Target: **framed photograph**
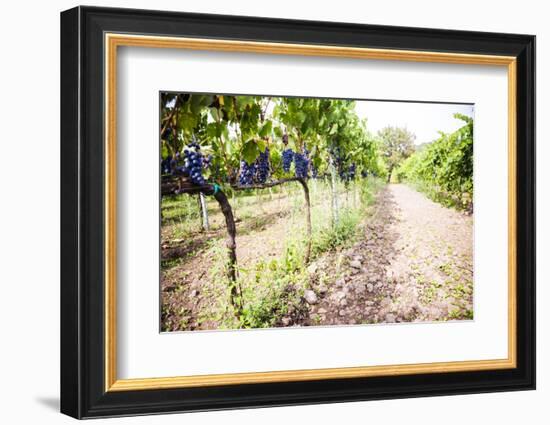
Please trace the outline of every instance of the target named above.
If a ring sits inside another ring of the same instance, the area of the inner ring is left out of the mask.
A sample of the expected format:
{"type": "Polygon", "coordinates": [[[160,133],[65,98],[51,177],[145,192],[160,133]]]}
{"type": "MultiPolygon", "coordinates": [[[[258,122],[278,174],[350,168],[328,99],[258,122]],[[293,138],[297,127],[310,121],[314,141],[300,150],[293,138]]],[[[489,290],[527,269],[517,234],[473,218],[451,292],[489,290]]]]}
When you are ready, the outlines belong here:
{"type": "Polygon", "coordinates": [[[79,418],[535,389],[535,36],[89,7],[78,7],[61,13],[61,248],[61,412],[79,418]]]}

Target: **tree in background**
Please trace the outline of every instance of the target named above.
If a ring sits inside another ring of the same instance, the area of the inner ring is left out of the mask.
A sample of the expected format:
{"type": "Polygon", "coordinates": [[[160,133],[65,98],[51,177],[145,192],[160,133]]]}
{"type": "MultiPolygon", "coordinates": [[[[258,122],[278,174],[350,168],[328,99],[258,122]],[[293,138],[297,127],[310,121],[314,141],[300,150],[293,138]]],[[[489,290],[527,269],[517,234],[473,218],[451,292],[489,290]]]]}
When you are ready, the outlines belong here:
{"type": "Polygon", "coordinates": [[[390,182],[393,171],[407,158],[415,152],[414,141],[417,137],[405,128],[399,127],[388,126],[377,132],[381,142],[381,152],[386,162],[387,168],[388,168],[387,181],[390,182]]]}

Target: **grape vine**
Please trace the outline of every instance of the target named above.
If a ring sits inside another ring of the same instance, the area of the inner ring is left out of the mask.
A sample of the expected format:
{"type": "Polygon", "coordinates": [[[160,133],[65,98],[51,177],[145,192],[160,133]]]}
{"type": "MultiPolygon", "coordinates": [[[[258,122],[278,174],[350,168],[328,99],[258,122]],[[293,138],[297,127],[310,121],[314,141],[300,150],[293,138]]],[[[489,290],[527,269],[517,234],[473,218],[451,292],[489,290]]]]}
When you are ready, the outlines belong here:
{"type": "MultiPolygon", "coordinates": [[[[283,184],[299,183],[304,190],[306,237],[305,263],[309,260],[311,249],[311,219],[308,180],[312,178],[327,178],[335,164],[340,178],[346,182],[353,180],[359,172],[384,173],[384,167],[379,157],[377,143],[366,130],[366,124],[357,117],[354,101],[323,99],[280,98],[270,97],[162,93],[161,98],[161,169],[167,193],[202,193],[215,196],[225,216],[228,234],[229,273],[234,282],[236,274],[235,225],[230,205],[223,190],[260,190],[283,184]]],[[[239,309],[239,290],[232,286],[232,303],[238,315],[239,309]]]]}

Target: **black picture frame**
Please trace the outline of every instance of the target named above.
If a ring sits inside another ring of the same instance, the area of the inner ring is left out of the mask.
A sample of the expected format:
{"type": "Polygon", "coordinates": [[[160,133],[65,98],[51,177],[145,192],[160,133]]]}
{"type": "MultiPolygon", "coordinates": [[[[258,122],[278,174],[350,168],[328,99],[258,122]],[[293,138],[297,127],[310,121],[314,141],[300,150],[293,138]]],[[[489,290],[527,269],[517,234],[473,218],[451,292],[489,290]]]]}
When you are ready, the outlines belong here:
{"type": "Polygon", "coordinates": [[[61,413],[81,418],[306,404],[535,389],[535,37],[531,35],[474,32],[229,16],[109,8],[77,7],[61,13],[61,413]],[[513,369],[287,382],[131,391],[105,392],[104,296],[105,247],[104,228],[105,188],[104,115],[104,36],[106,32],[322,45],[513,56],[517,59],[517,367],[513,369]]]}

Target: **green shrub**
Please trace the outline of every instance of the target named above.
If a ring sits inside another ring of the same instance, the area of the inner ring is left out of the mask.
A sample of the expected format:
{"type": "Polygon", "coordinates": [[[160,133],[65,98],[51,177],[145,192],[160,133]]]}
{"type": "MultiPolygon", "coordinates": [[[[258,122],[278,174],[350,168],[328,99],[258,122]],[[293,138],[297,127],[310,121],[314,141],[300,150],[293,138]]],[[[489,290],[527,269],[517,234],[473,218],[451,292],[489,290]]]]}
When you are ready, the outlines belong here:
{"type": "Polygon", "coordinates": [[[396,172],[396,178],[400,181],[407,181],[436,201],[448,206],[452,206],[462,209],[470,209],[473,197],[473,119],[460,114],[455,114],[455,118],[463,120],[466,124],[456,131],[450,134],[441,133],[440,138],[420,149],[404,161],[396,172]]]}

